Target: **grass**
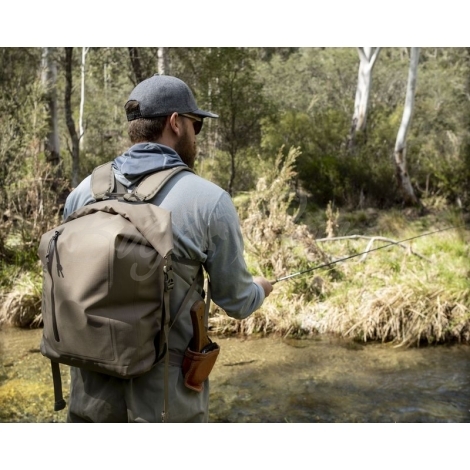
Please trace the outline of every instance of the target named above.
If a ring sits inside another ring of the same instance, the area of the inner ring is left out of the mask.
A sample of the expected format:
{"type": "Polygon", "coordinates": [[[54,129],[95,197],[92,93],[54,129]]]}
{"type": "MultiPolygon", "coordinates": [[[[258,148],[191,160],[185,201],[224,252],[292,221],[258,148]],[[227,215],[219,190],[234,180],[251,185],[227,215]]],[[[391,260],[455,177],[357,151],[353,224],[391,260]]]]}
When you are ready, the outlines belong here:
{"type": "MultiPolygon", "coordinates": [[[[261,309],[242,322],[234,322],[220,312],[211,320],[214,331],[226,334],[239,334],[250,335],[254,333],[305,336],[317,334],[333,334],[366,342],[373,341],[391,342],[404,346],[415,346],[457,341],[470,343],[470,310],[469,253],[468,244],[460,232],[452,230],[416,239],[413,243],[413,254],[396,246],[388,247],[369,254],[363,262],[360,256],[334,265],[334,269],[326,268],[275,285],[274,290],[261,309]]],[[[364,241],[356,240],[332,241],[323,250],[336,259],[364,251],[366,247],[364,241]]],[[[410,236],[410,228],[397,233],[397,240],[410,236]]],[[[373,226],[367,230],[373,232],[373,226]]],[[[420,235],[414,232],[411,236],[420,235]]]]}
{"type": "MultiPolygon", "coordinates": [[[[382,341],[404,346],[415,346],[457,341],[470,343],[470,293],[469,234],[461,211],[446,207],[430,208],[424,216],[411,209],[380,211],[371,208],[349,211],[336,208],[331,204],[324,211],[297,200],[292,182],[295,177],[294,166],[299,151],[292,149],[285,156],[280,152],[275,164],[259,181],[257,190],[238,199],[248,266],[252,273],[273,280],[353,255],[359,256],[276,283],[273,291],[259,310],[243,321],[233,320],[214,305],[209,323],[213,335],[276,335],[300,337],[321,334],[332,334],[364,341],[382,341]],[[414,240],[390,246],[362,255],[369,248],[377,248],[389,243],[378,238],[371,242],[371,236],[398,241],[419,236],[414,240]],[[428,233],[447,227],[457,227],[434,234],[428,233]]],[[[1,271],[3,301],[0,313],[0,322],[23,326],[40,325],[41,281],[33,260],[25,254],[29,267],[26,271],[11,265],[4,266],[1,271]]]]}
{"type": "Polygon", "coordinates": [[[5,324],[20,327],[36,327],[41,325],[42,321],[41,309],[42,283],[40,276],[30,271],[22,271],[17,276],[10,289],[6,292],[2,292],[2,300],[0,308],[0,325],[5,324]]]}
{"type": "MultiPolygon", "coordinates": [[[[265,177],[250,202],[244,201],[246,217],[242,225],[246,246],[248,262],[253,273],[273,279],[366,251],[370,239],[360,237],[382,237],[398,241],[413,237],[420,237],[400,245],[393,245],[370,253],[365,257],[361,256],[275,284],[273,292],[259,310],[241,322],[230,319],[221,311],[216,309],[210,321],[213,332],[223,334],[270,334],[304,336],[327,333],[364,341],[391,342],[401,346],[415,346],[457,341],[470,343],[470,293],[469,234],[465,227],[463,216],[459,211],[440,206],[423,216],[411,209],[381,212],[374,209],[343,212],[328,206],[325,212],[317,211],[304,215],[301,220],[308,221],[308,225],[295,224],[286,207],[287,201],[285,191],[293,175],[292,168],[296,155],[292,152],[277,166],[284,165],[281,170],[265,177]],[[425,234],[447,227],[458,227],[433,234],[425,234]],[[329,236],[321,243],[315,240],[329,236]]],[[[390,242],[376,240],[371,248],[377,248],[390,242]]]]}

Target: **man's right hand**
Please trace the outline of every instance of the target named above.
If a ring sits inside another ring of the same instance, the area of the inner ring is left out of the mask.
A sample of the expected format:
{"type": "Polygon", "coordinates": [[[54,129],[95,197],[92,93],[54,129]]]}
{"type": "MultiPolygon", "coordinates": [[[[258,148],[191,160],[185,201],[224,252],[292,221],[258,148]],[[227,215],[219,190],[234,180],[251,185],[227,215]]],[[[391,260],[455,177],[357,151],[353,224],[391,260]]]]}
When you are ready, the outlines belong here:
{"type": "Polygon", "coordinates": [[[253,282],[254,282],[259,285],[263,288],[265,294],[265,298],[269,296],[273,289],[273,286],[270,281],[261,276],[258,276],[253,278],[253,282]]]}

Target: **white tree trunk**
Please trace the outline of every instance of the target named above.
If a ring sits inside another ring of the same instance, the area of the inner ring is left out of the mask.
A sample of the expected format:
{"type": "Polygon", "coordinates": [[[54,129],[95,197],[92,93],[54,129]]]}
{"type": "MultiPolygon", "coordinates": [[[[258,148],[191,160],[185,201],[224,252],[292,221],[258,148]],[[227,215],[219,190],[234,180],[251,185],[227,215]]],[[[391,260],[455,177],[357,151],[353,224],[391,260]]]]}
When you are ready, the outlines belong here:
{"type": "Polygon", "coordinates": [[[162,75],[168,75],[169,73],[169,65],[168,52],[166,47],[159,47],[157,53],[157,69],[159,74],[162,75]]]}
{"type": "Polygon", "coordinates": [[[42,82],[46,91],[46,96],[48,111],[49,129],[46,144],[46,152],[47,160],[55,166],[60,163],[60,151],[59,128],[58,118],[57,95],[57,64],[52,56],[53,52],[53,48],[44,47],[42,53],[42,82]]]}
{"type": "Polygon", "coordinates": [[[85,91],[85,73],[86,55],[88,52],[89,48],[82,47],[81,71],[81,97],[80,101],[79,124],[79,135],[80,149],[83,149],[84,143],[84,132],[85,132],[83,123],[84,115],[85,91]]]}
{"type": "Polygon", "coordinates": [[[362,47],[358,48],[359,60],[358,81],[356,90],[354,111],[349,139],[349,147],[353,146],[356,132],[365,130],[366,126],[367,111],[369,106],[371,85],[372,81],[372,72],[381,48],[362,47]]]}
{"type": "Polygon", "coordinates": [[[411,48],[410,61],[404,111],[400,127],[398,133],[395,146],[394,153],[398,183],[403,193],[405,203],[419,205],[419,201],[415,194],[407,171],[406,162],[406,139],[413,113],[416,84],[420,50],[419,48],[411,48]]]}
{"type": "Polygon", "coordinates": [[[65,47],[65,59],[64,63],[65,73],[65,86],[64,107],[66,124],[71,140],[72,145],[69,149],[72,159],[72,168],[71,177],[72,187],[76,188],[79,182],[80,164],[80,159],[79,136],[76,129],[73,117],[72,106],[73,76],[73,47],[65,47]]]}

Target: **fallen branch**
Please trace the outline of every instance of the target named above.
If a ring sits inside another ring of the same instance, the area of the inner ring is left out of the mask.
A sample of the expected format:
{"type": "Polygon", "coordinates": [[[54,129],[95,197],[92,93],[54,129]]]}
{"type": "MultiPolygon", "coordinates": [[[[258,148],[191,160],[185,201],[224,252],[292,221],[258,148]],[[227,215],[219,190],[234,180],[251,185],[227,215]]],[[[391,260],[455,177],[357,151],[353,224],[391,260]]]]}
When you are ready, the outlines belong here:
{"type": "Polygon", "coordinates": [[[414,255],[426,261],[431,262],[429,259],[413,251],[411,245],[407,245],[386,237],[374,236],[373,237],[361,235],[352,235],[348,236],[334,237],[317,239],[314,241],[318,242],[337,241],[349,239],[363,239],[370,240],[365,251],[359,261],[364,261],[371,250],[373,245],[375,241],[382,241],[390,243],[399,246],[404,249],[410,254],[414,255]]]}

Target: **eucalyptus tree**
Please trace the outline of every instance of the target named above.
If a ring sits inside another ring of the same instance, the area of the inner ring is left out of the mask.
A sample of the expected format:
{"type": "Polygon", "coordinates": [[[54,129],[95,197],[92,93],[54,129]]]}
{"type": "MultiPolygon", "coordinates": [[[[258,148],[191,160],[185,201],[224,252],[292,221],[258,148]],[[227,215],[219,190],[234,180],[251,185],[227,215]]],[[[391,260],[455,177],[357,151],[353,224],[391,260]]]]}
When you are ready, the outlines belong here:
{"type": "Polygon", "coordinates": [[[73,117],[72,101],[73,79],[73,47],[65,47],[65,59],[64,63],[65,67],[65,86],[64,105],[66,125],[71,139],[71,143],[68,147],[72,160],[72,164],[71,181],[72,187],[76,187],[79,183],[80,171],[80,157],[79,138],[73,117]]]}
{"type": "Polygon", "coordinates": [[[410,125],[414,107],[414,104],[420,49],[412,46],[410,56],[410,61],[407,86],[404,109],[401,123],[396,140],[394,151],[394,155],[396,167],[396,174],[399,186],[401,188],[405,203],[413,205],[420,205],[419,201],[415,194],[407,169],[406,158],[406,139],[410,125]]]}
{"type": "Polygon", "coordinates": [[[157,65],[157,70],[160,75],[169,75],[170,73],[170,60],[168,50],[170,48],[164,47],[160,47],[158,48],[157,57],[158,58],[157,65]]]}
{"type": "Polygon", "coordinates": [[[85,131],[83,122],[84,118],[85,93],[85,80],[86,76],[85,71],[86,60],[86,56],[89,50],[90,49],[86,47],[82,47],[81,66],[81,85],[80,102],[79,125],[79,141],[80,149],[82,149],[84,145],[84,137],[85,131]]]}
{"type": "Polygon", "coordinates": [[[45,152],[47,161],[51,163],[54,167],[58,167],[60,160],[60,146],[59,123],[57,89],[57,63],[55,55],[57,54],[56,48],[43,47],[42,50],[42,72],[41,77],[45,92],[45,100],[47,108],[48,133],[45,145],[45,152]]]}
{"type": "Polygon", "coordinates": [[[370,94],[372,82],[372,72],[377,60],[381,48],[363,47],[358,47],[359,60],[358,79],[355,98],[354,110],[349,137],[348,138],[348,146],[350,149],[354,147],[356,132],[366,130],[367,114],[370,98],[370,94]]]}

